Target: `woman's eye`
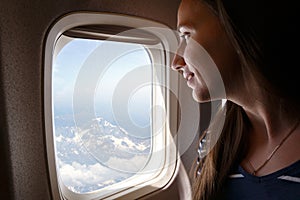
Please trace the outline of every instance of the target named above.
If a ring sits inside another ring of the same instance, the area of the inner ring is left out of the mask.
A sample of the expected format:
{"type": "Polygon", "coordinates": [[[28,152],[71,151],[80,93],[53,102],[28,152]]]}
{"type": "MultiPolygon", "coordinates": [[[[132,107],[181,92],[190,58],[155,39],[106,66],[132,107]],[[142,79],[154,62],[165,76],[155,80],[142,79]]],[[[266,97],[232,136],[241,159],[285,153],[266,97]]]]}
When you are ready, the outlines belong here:
{"type": "Polygon", "coordinates": [[[184,37],[185,40],[188,40],[190,38],[190,34],[185,34],[184,37]]]}
{"type": "Polygon", "coordinates": [[[187,41],[190,37],[190,34],[189,34],[183,33],[185,34],[181,34],[180,37],[185,40],[187,41]]]}

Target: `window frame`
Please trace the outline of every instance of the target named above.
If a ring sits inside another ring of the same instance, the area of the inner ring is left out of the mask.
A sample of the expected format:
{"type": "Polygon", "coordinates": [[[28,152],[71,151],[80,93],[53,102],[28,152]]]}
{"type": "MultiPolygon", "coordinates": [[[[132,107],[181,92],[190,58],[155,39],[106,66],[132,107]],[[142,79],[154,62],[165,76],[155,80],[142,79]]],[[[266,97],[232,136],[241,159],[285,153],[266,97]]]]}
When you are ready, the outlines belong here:
{"type": "MultiPolygon", "coordinates": [[[[151,50],[151,45],[144,45],[148,51],[151,58],[156,60],[159,56],[164,63],[161,63],[165,66],[169,66],[171,56],[169,52],[176,48],[177,38],[172,31],[166,32],[169,28],[162,24],[148,20],[131,16],[118,14],[85,12],[77,12],[68,14],[59,19],[50,29],[46,39],[44,51],[44,111],[47,155],[51,189],[52,195],[54,199],[86,199],[121,199],[136,198],[145,195],[161,188],[166,187],[172,182],[178,170],[178,163],[179,159],[176,147],[176,141],[174,141],[171,131],[177,129],[177,117],[170,115],[170,110],[177,114],[177,106],[176,99],[171,98],[170,92],[167,88],[163,88],[163,95],[166,111],[166,121],[167,125],[164,126],[163,133],[164,138],[163,142],[166,147],[164,154],[164,166],[152,178],[131,187],[120,190],[116,192],[111,192],[101,195],[97,192],[82,194],[78,194],[71,191],[63,184],[60,181],[57,174],[55,154],[55,140],[53,132],[53,128],[52,83],[52,69],[53,61],[57,53],[54,51],[60,36],[66,31],[75,27],[92,24],[117,25],[122,25],[135,28],[148,27],[159,27],[150,32],[159,38],[164,50],[159,52],[151,50]]],[[[172,76],[167,69],[162,73],[156,74],[158,78],[168,85],[174,84],[170,82],[176,81],[178,77],[172,76]]],[[[179,90],[175,84],[172,93],[175,93],[179,90]]],[[[60,49],[66,44],[61,44],[60,49]]],[[[155,102],[160,100],[155,97],[155,102]]],[[[152,80],[155,82],[158,80],[152,80]]]]}

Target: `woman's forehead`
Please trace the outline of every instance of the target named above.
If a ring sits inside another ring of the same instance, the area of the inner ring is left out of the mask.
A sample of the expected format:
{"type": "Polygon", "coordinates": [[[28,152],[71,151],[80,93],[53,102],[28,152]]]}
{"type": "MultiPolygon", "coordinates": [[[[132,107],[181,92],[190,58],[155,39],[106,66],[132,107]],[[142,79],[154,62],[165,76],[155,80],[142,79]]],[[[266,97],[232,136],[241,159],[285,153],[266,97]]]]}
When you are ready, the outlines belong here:
{"type": "Polygon", "coordinates": [[[211,10],[206,4],[200,2],[203,2],[199,0],[182,0],[178,10],[177,21],[177,28],[179,31],[184,28],[188,28],[189,29],[196,26],[198,24],[207,20],[212,17],[216,17],[215,16],[211,10]]]}

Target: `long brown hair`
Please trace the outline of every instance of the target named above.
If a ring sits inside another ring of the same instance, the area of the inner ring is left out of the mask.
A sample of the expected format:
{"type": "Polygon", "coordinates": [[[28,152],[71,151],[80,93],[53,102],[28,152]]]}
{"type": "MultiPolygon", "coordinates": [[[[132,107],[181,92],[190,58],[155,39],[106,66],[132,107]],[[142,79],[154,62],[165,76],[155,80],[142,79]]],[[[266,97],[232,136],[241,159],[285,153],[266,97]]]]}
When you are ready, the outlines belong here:
{"type": "MultiPolygon", "coordinates": [[[[199,199],[203,200],[216,199],[224,181],[226,180],[228,174],[235,163],[240,161],[243,156],[245,152],[246,146],[246,138],[244,133],[247,126],[247,118],[245,114],[243,109],[239,106],[227,100],[225,110],[226,108],[226,116],[224,126],[219,138],[217,142],[212,149],[206,156],[205,158],[201,160],[194,173],[195,178],[193,184],[193,199],[199,199]],[[202,172],[198,175],[197,173],[200,167],[202,172]]],[[[208,128],[213,135],[214,133],[214,125],[218,123],[218,117],[216,116],[215,121],[211,123],[210,127],[208,128]]],[[[215,115],[223,115],[221,111],[215,115]]],[[[203,135],[204,137],[207,130],[203,135]]]]}

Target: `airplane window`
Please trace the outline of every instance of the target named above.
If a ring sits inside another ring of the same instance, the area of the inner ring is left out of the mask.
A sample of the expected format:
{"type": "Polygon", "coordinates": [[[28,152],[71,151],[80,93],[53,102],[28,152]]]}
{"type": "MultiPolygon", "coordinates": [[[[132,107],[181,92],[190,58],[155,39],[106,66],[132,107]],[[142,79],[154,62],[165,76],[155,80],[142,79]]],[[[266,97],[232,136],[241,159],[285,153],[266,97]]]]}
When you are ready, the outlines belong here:
{"type": "Polygon", "coordinates": [[[151,60],[143,45],[120,42],[83,39],[73,39],[61,49],[54,61],[52,80],[53,116],[54,120],[55,148],[58,173],[63,184],[71,191],[77,193],[88,193],[124,181],[139,172],[147,163],[152,150],[151,112],[152,90],[151,81],[152,77],[151,60]]]}
{"type": "MultiPolygon", "coordinates": [[[[50,29],[45,42],[44,61],[44,96],[46,145],[52,195],[54,199],[78,199],[85,200],[109,198],[114,199],[121,197],[127,199],[133,199],[144,196],[166,186],[174,177],[178,164],[178,158],[175,135],[177,128],[177,116],[170,114],[170,107],[176,114],[178,105],[175,97],[177,88],[170,88],[171,74],[169,68],[172,50],[176,47],[177,37],[175,33],[164,25],[148,20],[131,16],[103,13],[91,13],[80,12],[69,14],[58,20],[50,29]],[[173,136],[171,130],[175,130],[173,136]]],[[[176,81],[177,74],[172,80],[176,81]]]]}

